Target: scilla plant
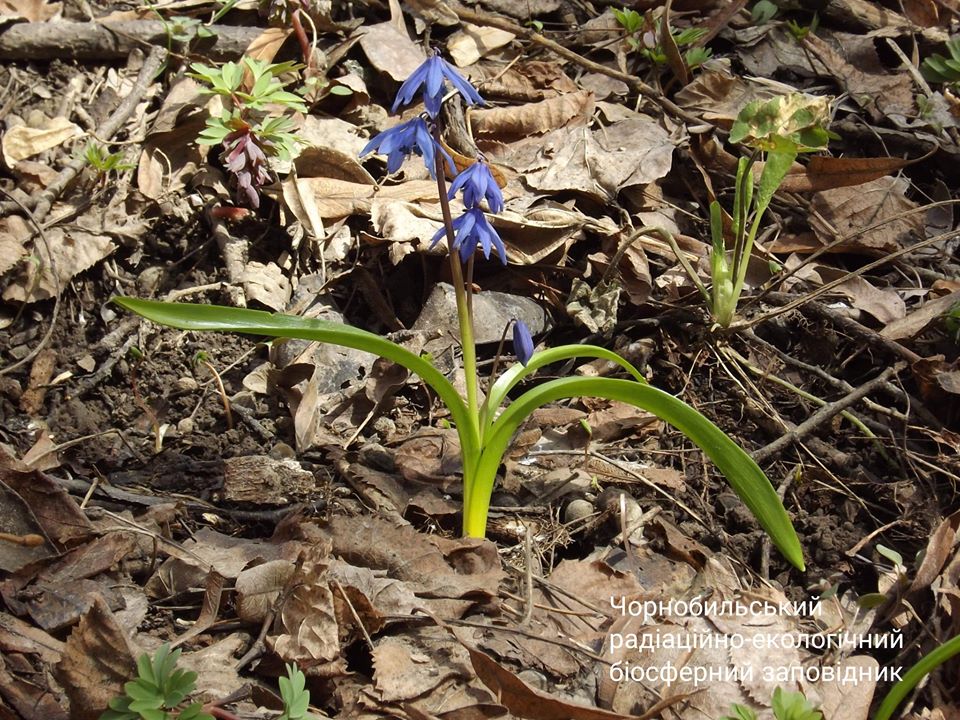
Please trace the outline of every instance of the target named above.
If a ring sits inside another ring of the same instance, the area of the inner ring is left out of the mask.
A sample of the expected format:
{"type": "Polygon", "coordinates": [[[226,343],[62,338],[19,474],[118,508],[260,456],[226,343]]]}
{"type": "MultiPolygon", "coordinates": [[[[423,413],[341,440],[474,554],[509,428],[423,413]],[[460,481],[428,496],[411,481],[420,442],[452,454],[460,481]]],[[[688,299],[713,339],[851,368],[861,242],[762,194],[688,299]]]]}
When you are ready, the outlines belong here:
{"type": "Polygon", "coordinates": [[[392,173],[411,155],[421,156],[437,183],[443,224],[433,241],[446,240],[451,277],[455,292],[466,389],[464,397],[429,360],[375,334],[345,325],[252,310],[212,306],[167,303],[129,298],[115,298],[114,302],[151,320],[182,329],[201,331],[228,331],[275,337],[293,337],[335,344],[373,353],[408,368],[430,386],[446,405],[460,438],[463,479],[463,534],[482,538],[486,532],[489,503],[499,467],[513,436],[534,410],[556,400],[592,396],[629,403],[655,414],[684,433],[714,461],[782,553],[795,567],[804,568],[801,548],[786,511],[765,474],[743,450],[704,416],[677,398],[648,384],[636,367],[608,349],[575,343],[536,352],[527,326],[515,321],[513,326],[514,350],[519,360],[493,381],[480,401],[472,308],[472,276],[478,248],[487,259],[495,252],[500,263],[507,264],[507,249],[483,209],[495,214],[504,206],[501,192],[482,156],[457,175],[448,188],[445,171],[455,172],[454,163],[441,142],[443,128],[440,111],[449,84],[469,105],[484,103],[476,89],[439,55],[431,55],[401,86],[393,109],[422,99],[425,112],[374,137],[361,154],[375,151],[387,157],[387,170],[392,173]],[[504,410],[503,406],[521,382],[546,365],[574,358],[601,358],[620,365],[631,379],[576,377],[554,379],[521,392],[504,410]],[[459,191],[466,211],[453,219],[449,201],[459,191]]]}

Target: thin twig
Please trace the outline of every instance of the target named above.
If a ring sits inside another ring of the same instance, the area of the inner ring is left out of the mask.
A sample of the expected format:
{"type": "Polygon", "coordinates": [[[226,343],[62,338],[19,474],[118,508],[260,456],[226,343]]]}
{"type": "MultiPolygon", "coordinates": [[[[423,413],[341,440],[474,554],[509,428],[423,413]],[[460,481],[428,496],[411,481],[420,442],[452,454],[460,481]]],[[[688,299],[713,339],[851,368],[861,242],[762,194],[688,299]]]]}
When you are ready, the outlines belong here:
{"type": "Polygon", "coordinates": [[[505,18],[477,12],[461,7],[453,7],[461,22],[501,29],[547,49],[564,59],[573,63],[589,71],[598,73],[621,81],[638,94],[654,102],[671,115],[688,122],[698,124],[702,121],[691,113],[681,108],[654,88],[633,75],[627,74],[587,59],[540,34],[532,29],[523,27],[505,18]]]}
{"type": "Polygon", "coordinates": [[[853,405],[885,383],[893,376],[905,368],[907,363],[899,362],[893,366],[888,368],[875,378],[859,387],[841,399],[826,405],[805,421],[773,442],[753,453],[752,457],[758,464],[779,453],[794,442],[802,439],[827,422],[845,409],[853,405]]]}

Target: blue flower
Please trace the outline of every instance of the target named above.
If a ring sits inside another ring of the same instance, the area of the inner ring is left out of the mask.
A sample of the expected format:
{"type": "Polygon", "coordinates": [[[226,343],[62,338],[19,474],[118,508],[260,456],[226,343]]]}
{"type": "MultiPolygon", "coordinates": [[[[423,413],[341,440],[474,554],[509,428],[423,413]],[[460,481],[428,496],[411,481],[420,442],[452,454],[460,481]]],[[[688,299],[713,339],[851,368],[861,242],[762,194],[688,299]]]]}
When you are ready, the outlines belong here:
{"type": "Polygon", "coordinates": [[[513,348],[518,360],[525,366],[527,365],[534,352],[534,346],[532,337],[529,329],[525,323],[521,320],[515,320],[513,330],[513,348]]]}
{"type": "Polygon", "coordinates": [[[424,85],[424,101],[427,111],[431,118],[437,118],[444,94],[444,79],[448,80],[463,97],[468,105],[483,105],[484,101],[473,86],[459,74],[455,68],[437,54],[430,57],[416,69],[400,87],[391,111],[395,113],[401,105],[413,103],[417,93],[424,85]]]}
{"type": "Polygon", "coordinates": [[[434,139],[427,124],[423,118],[419,117],[379,133],[360,152],[360,158],[374,151],[387,156],[387,173],[397,172],[406,156],[412,153],[422,156],[431,176],[435,177],[436,155],[438,151],[447,162],[452,173],[456,171],[451,157],[434,139]]]}
{"type": "MultiPolygon", "coordinates": [[[[458,250],[462,262],[467,262],[478,246],[482,248],[485,258],[489,259],[492,248],[496,247],[499,258],[503,264],[507,265],[507,256],[505,246],[495,229],[490,225],[481,209],[473,208],[468,210],[460,217],[453,221],[453,226],[455,233],[454,244],[450,251],[458,250]]],[[[431,247],[436,244],[445,233],[445,228],[441,228],[434,236],[431,247]]]]}
{"type": "Polygon", "coordinates": [[[448,197],[452,199],[458,190],[463,189],[463,200],[466,207],[470,208],[479,207],[481,200],[485,198],[492,213],[501,213],[504,207],[501,191],[486,162],[479,160],[456,176],[451,185],[448,197]]]}

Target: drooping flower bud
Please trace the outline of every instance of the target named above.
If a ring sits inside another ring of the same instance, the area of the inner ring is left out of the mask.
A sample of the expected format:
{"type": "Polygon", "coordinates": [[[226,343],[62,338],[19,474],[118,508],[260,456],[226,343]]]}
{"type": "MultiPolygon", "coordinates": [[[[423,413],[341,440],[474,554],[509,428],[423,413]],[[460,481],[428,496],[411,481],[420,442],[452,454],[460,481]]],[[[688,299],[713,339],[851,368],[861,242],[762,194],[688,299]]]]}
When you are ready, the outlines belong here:
{"type": "Polygon", "coordinates": [[[521,320],[515,320],[513,330],[513,347],[518,360],[526,367],[533,354],[534,350],[534,343],[529,329],[525,323],[521,320]]]}

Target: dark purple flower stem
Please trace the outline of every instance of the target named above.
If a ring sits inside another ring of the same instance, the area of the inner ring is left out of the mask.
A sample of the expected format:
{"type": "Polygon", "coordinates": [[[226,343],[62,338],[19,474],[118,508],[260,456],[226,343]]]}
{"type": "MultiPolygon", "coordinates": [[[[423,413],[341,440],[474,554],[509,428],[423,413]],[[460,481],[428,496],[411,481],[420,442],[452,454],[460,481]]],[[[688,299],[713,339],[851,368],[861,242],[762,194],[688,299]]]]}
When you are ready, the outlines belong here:
{"type": "Polygon", "coordinates": [[[305,72],[309,73],[312,62],[312,48],[300,18],[300,9],[298,8],[291,13],[291,23],[302,53],[304,58],[305,72]]]}
{"type": "MultiPolygon", "coordinates": [[[[441,153],[437,152],[435,158],[438,193],[442,216],[447,239],[451,278],[455,293],[460,331],[468,411],[477,424],[475,430],[479,433],[479,412],[476,357],[472,311],[472,283],[465,283],[459,253],[455,248],[455,235],[452,216],[447,191],[444,162],[441,153]]],[[[441,145],[441,133],[438,125],[434,124],[432,133],[437,144],[441,145]]],[[[473,256],[468,262],[468,277],[472,279],[473,269],[473,256]]]]}

